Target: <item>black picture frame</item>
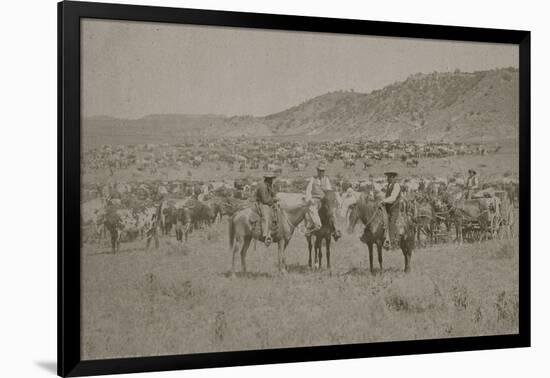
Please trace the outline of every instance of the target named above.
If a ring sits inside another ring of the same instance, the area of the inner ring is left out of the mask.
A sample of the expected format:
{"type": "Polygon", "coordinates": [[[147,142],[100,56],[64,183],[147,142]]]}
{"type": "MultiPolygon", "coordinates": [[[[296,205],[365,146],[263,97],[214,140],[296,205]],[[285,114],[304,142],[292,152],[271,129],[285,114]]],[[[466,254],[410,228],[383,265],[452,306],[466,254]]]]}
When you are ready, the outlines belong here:
{"type": "Polygon", "coordinates": [[[523,31],[371,21],[263,14],[99,3],[73,2],[58,2],[58,375],[63,376],[76,376],[188,369],[372,357],[522,347],[530,347],[530,95],[530,31],[523,31]],[[110,19],[284,30],[450,40],[504,43],[519,45],[520,153],[520,191],[519,236],[520,246],[519,269],[519,333],[511,335],[472,337],[293,348],[184,355],[96,360],[82,360],[80,354],[80,267],[80,232],[79,228],[80,184],[80,18],[110,19]]]}

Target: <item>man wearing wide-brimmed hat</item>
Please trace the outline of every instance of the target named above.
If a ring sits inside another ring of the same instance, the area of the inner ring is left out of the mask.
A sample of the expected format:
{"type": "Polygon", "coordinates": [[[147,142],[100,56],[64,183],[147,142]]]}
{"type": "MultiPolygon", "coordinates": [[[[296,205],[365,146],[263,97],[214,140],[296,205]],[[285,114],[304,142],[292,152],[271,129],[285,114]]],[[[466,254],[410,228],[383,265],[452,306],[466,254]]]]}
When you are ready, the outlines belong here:
{"type": "Polygon", "coordinates": [[[261,219],[261,224],[262,240],[268,247],[271,243],[271,229],[272,207],[276,202],[273,186],[273,181],[276,175],[272,170],[265,172],[263,176],[265,180],[259,183],[256,192],[256,200],[257,206],[261,219]]]}
{"type": "Polygon", "coordinates": [[[468,172],[468,177],[466,181],[465,187],[466,191],[466,198],[470,200],[475,191],[479,190],[479,185],[477,173],[474,169],[469,169],[468,172]]]}
{"type": "MultiPolygon", "coordinates": [[[[321,203],[321,199],[325,196],[324,192],[327,190],[332,190],[332,186],[329,179],[325,174],[326,170],[326,163],[323,161],[319,161],[317,168],[317,175],[311,178],[306,189],[306,200],[315,203],[317,211],[319,210],[321,203]]],[[[321,226],[318,214],[315,220],[311,215],[306,216],[306,234],[308,234],[319,229],[321,226]]]]}
{"type": "Polygon", "coordinates": [[[394,172],[384,172],[388,182],[385,193],[385,198],[381,202],[384,216],[385,236],[384,247],[388,248],[391,246],[392,238],[394,234],[395,222],[395,216],[399,209],[393,206],[398,203],[401,196],[401,188],[397,180],[398,173],[394,172]]]}

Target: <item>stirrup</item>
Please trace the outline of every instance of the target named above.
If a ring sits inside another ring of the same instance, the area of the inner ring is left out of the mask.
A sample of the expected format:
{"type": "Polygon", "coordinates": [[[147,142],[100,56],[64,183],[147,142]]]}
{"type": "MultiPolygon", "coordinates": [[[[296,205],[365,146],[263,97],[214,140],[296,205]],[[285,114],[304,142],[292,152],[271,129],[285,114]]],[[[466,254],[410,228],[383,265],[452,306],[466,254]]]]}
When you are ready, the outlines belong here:
{"type": "Polygon", "coordinates": [[[390,240],[389,239],[385,239],[383,244],[383,248],[387,250],[389,250],[390,249],[392,245],[390,240]]]}
{"type": "Polygon", "coordinates": [[[269,236],[268,236],[264,238],[264,243],[267,247],[271,245],[270,244],[272,243],[272,238],[269,236]]]}
{"type": "Polygon", "coordinates": [[[311,234],[319,229],[314,226],[315,227],[307,228],[306,229],[304,235],[307,236],[311,235],[311,234]]]}

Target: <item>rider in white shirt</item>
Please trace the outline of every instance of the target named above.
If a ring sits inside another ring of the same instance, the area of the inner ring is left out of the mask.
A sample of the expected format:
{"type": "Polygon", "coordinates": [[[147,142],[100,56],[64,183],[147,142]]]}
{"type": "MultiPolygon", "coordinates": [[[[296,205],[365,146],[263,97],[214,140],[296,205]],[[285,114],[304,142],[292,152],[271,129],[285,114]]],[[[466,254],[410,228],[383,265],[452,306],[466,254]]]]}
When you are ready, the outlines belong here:
{"type": "MultiPolygon", "coordinates": [[[[324,196],[324,191],[328,190],[332,190],[332,186],[329,179],[325,174],[326,168],[326,164],[323,162],[319,162],[317,169],[317,175],[311,178],[306,189],[306,201],[312,201],[316,206],[317,212],[321,205],[321,200],[324,196]]],[[[306,216],[306,222],[307,234],[315,231],[321,227],[321,225],[314,221],[310,216],[306,216]]]]}

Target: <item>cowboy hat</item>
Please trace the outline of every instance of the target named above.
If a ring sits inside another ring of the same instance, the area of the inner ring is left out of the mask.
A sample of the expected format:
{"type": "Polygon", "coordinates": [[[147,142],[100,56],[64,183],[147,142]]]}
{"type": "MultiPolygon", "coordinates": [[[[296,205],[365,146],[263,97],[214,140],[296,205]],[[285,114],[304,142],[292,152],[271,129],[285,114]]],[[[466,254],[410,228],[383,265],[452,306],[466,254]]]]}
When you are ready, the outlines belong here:
{"type": "Polygon", "coordinates": [[[264,171],[263,177],[266,178],[273,178],[277,177],[277,176],[274,171],[266,171],[265,173],[264,171]]]}
{"type": "Polygon", "coordinates": [[[474,169],[470,169],[469,168],[468,173],[472,173],[477,174],[477,173],[474,169]]]}
{"type": "Polygon", "coordinates": [[[324,170],[322,171],[326,170],[326,163],[322,161],[318,163],[317,170],[324,170]]]}
{"type": "Polygon", "coordinates": [[[398,175],[398,173],[396,172],[388,171],[390,172],[385,172],[384,175],[388,177],[397,177],[398,175]]]}

